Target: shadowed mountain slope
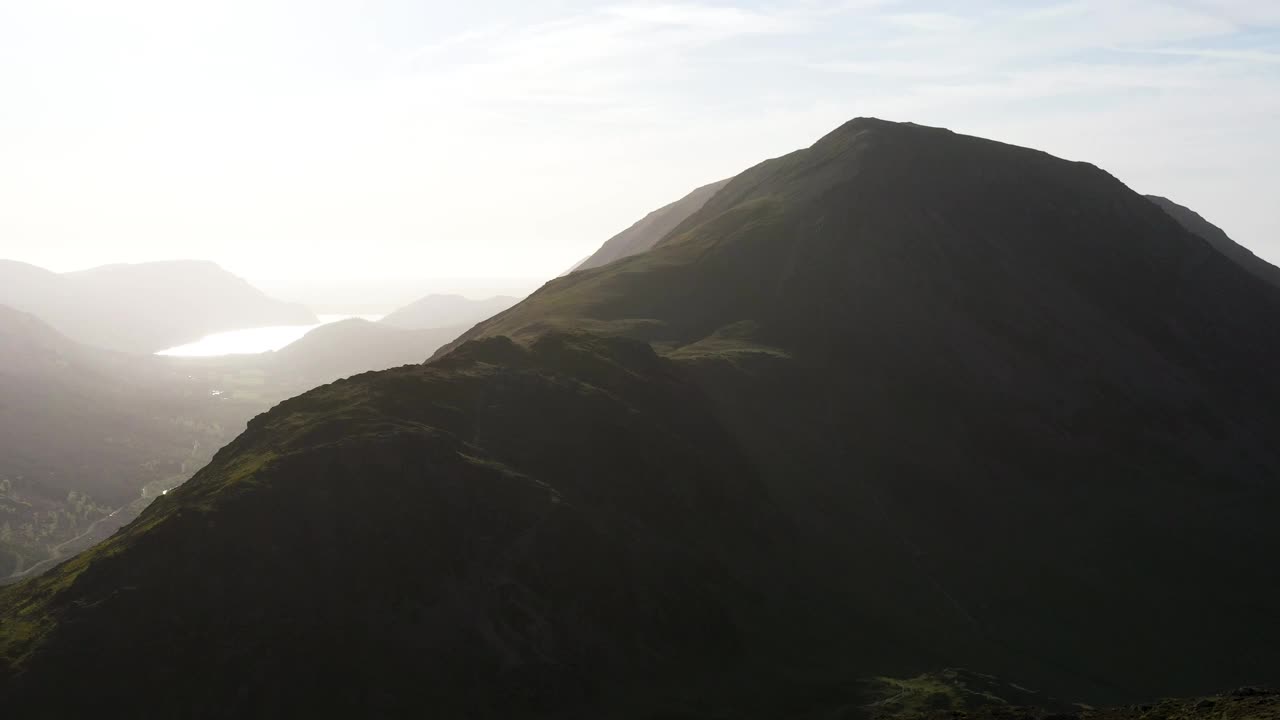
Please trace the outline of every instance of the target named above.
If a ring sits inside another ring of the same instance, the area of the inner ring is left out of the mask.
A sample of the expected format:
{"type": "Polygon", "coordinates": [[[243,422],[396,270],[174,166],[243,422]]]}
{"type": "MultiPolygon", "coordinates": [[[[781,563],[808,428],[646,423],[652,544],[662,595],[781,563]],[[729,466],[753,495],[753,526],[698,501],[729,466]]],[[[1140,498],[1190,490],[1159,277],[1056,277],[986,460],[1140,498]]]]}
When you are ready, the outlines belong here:
{"type": "Polygon", "coordinates": [[[78,342],[116,350],[149,353],[194,340],[208,333],[245,327],[315,323],[315,317],[307,308],[274,300],[213,263],[192,261],[153,262],[129,265],[110,265],[77,272],[57,274],[23,263],[0,260],[0,303],[36,315],[61,333],[78,342]]]}
{"type": "Polygon", "coordinates": [[[619,259],[645,252],[701,207],[729,181],[723,180],[697,188],[684,197],[650,213],[627,229],[606,241],[597,251],[574,267],[573,272],[602,266],[619,259]]]}
{"type": "Polygon", "coordinates": [[[202,472],[101,547],[0,596],[0,649],[9,676],[1,691],[15,707],[76,711],[83,699],[200,718],[273,711],[424,712],[473,717],[834,717],[859,701],[866,676],[904,677],[950,664],[978,667],[1055,695],[1097,703],[1206,692],[1280,675],[1280,567],[1276,566],[1280,412],[1280,294],[1095,166],[933,128],[858,119],[800,151],[739,174],[647,252],[552,281],[519,305],[475,327],[431,363],[341,381],[286,402],[257,419],[202,472]]]}
{"type": "Polygon", "coordinates": [[[1276,287],[1280,287],[1280,269],[1257,256],[1248,249],[1232,240],[1224,231],[1206,220],[1202,216],[1190,209],[1164,197],[1149,195],[1145,196],[1164,210],[1185,228],[1204,239],[1217,250],[1240,265],[1245,269],[1276,287]]]}

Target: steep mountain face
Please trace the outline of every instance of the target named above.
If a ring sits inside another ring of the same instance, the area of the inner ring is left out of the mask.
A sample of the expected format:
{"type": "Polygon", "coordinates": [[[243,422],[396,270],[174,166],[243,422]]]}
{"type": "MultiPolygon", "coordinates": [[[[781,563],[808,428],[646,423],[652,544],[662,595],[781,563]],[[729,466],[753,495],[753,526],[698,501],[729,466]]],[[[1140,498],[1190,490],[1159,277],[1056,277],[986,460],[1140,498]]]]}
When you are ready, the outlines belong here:
{"type": "Polygon", "coordinates": [[[860,706],[867,676],[905,677],[949,664],[981,668],[1057,696],[1095,703],[1204,692],[1280,675],[1278,524],[1279,425],[1280,294],[1099,168],[924,126],[859,119],[802,150],[742,172],[645,253],[552,281],[524,302],[473,329],[427,364],[344,380],[283,403],[255,421],[205,469],[99,548],[0,596],[0,656],[8,661],[4,697],[12,706],[66,714],[91,703],[199,718],[257,712],[435,713],[470,717],[833,717],[860,706]]]}
{"type": "Polygon", "coordinates": [[[1187,230],[1201,237],[1221,253],[1239,264],[1243,268],[1274,286],[1280,287],[1280,269],[1258,257],[1248,249],[1232,240],[1223,230],[1209,222],[1196,212],[1161,196],[1147,195],[1148,199],[1164,210],[1187,230]]]}
{"type": "Polygon", "coordinates": [[[472,325],[510,307],[518,302],[519,298],[508,296],[497,296],[480,300],[473,300],[460,295],[433,294],[422,298],[385,316],[380,322],[386,325],[408,329],[433,329],[472,325]]]}
{"type": "Polygon", "coordinates": [[[314,323],[316,317],[304,307],[272,300],[241,279],[211,263],[190,261],[158,262],[129,265],[112,265],[79,272],[56,274],[22,263],[0,260],[0,303],[36,315],[61,333],[81,343],[121,351],[148,353],[194,340],[208,333],[244,327],[314,323]]]}
{"type": "Polygon", "coordinates": [[[627,229],[605,242],[600,249],[574,267],[573,272],[602,266],[622,258],[645,252],[691,215],[698,210],[730,180],[723,180],[697,188],[683,198],[650,213],[627,229]]]}

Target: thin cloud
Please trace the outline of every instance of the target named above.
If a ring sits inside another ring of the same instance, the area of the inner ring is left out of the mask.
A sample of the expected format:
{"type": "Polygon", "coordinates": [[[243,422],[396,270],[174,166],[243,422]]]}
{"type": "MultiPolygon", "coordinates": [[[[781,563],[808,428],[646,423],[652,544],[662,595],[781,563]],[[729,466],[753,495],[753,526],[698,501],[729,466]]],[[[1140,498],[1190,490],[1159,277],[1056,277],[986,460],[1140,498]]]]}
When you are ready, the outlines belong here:
{"type": "Polygon", "coordinates": [[[1219,60],[1238,61],[1248,63],[1273,64],[1280,64],[1280,52],[1261,50],[1233,49],[1166,48],[1157,48],[1132,51],[1147,54],[1162,55],[1219,60]]]}
{"type": "Polygon", "coordinates": [[[684,5],[665,5],[623,6],[606,9],[603,14],[643,24],[671,26],[715,31],[716,34],[767,33],[789,32],[797,29],[797,23],[781,15],[773,15],[737,7],[723,6],[684,5]]]}

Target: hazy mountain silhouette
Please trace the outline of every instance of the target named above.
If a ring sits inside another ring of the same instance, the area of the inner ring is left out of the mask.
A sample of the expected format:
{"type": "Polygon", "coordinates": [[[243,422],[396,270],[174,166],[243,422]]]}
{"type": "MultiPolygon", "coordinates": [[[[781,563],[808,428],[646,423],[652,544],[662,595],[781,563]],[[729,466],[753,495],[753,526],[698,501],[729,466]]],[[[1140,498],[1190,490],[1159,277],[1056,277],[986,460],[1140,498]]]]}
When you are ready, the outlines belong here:
{"type": "Polygon", "coordinates": [[[79,342],[103,348],[148,353],[195,340],[208,333],[245,327],[315,323],[317,318],[304,307],[273,300],[234,275],[209,262],[181,261],[110,265],[79,272],[57,274],[23,263],[0,260],[0,303],[35,315],[63,334],[79,342]]]}
{"type": "Polygon", "coordinates": [[[387,325],[410,329],[431,329],[471,325],[505,310],[518,302],[519,298],[508,296],[497,296],[479,300],[473,300],[460,295],[444,294],[431,294],[384,316],[380,322],[387,325]]]}
{"type": "Polygon", "coordinates": [[[264,408],[217,398],[158,357],[132,356],[92,348],[70,341],[33,316],[0,305],[0,579],[49,555],[49,548],[77,537],[118,508],[140,498],[143,488],[153,484],[159,490],[176,485],[209,460],[216,449],[238,434],[251,414],[264,408]]]}
{"type": "Polygon", "coordinates": [[[274,353],[269,353],[253,358],[253,364],[267,372],[274,385],[284,390],[293,389],[292,395],[309,388],[368,371],[386,369],[411,364],[421,364],[442,346],[458,336],[468,326],[408,330],[354,318],[318,327],[297,341],[274,353]]]}
{"type": "Polygon", "coordinates": [[[646,252],[554,280],[517,306],[475,327],[432,362],[339,381],[282,403],[258,418],[194,477],[101,546],[0,595],[1,697],[30,716],[59,716],[100,709],[168,716],[437,714],[444,717],[842,717],[861,705],[867,676],[908,677],[943,666],[979,667],[1059,697],[1095,703],[1210,691],[1280,674],[1280,564],[1276,564],[1280,412],[1280,293],[1097,167],[943,130],[859,118],[802,150],[745,170],[646,252]]]}
{"type": "Polygon", "coordinates": [[[1210,243],[1214,248],[1246,269],[1274,286],[1280,287],[1280,269],[1257,256],[1251,251],[1234,241],[1221,229],[1206,220],[1202,216],[1190,209],[1161,196],[1147,195],[1146,197],[1164,210],[1185,228],[1210,243]]]}
{"type": "Polygon", "coordinates": [[[149,498],[184,481],[245,427],[249,418],[285,398],[350,375],[421,362],[466,328],[408,331],[355,319],[323,326],[276,353],[208,358],[172,358],[107,351],[72,342],[33,316],[0,305],[0,584],[15,570],[26,570],[50,556],[53,546],[65,557],[103,538],[139,513],[149,498]]]}
{"type": "Polygon", "coordinates": [[[598,267],[625,257],[645,252],[687,218],[702,207],[712,196],[727,184],[728,179],[697,188],[684,197],[650,213],[627,229],[606,241],[596,252],[576,265],[570,272],[598,267]]]}

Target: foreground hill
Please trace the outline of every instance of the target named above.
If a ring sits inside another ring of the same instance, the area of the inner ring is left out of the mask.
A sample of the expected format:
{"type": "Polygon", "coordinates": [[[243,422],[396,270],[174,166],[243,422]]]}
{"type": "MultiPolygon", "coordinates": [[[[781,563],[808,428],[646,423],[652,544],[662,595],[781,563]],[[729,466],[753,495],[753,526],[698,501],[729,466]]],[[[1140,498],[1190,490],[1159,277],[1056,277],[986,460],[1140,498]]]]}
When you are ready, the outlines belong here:
{"type": "Polygon", "coordinates": [[[472,325],[510,307],[520,300],[514,296],[496,296],[480,300],[473,300],[460,295],[432,294],[394,311],[382,318],[380,322],[389,326],[408,329],[432,329],[472,325]]]}
{"type": "Polygon", "coordinates": [[[622,258],[645,252],[691,215],[698,210],[730,180],[723,180],[697,188],[683,198],[650,213],[627,229],[606,241],[597,251],[574,267],[572,271],[584,270],[601,266],[622,258]]]}
{"type": "Polygon", "coordinates": [[[150,353],[197,339],[216,331],[258,326],[315,323],[315,316],[304,307],[272,300],[241,279],[208,262],[182,261],[103,266],[86,271],[57,274],[23,263],[0,260],[0,303],[35,315],[63,334],[83,344],[124,351],[150,353]]]}
{"type": "Polygon", "coordinates": [[[197,718],[265,714],[435,714],[445,717],[836,717],[860,706],[868,676],[906,677],[949,664],[982,668],[1052,695],[1094,704],[1203,693],[1280,676],[1280,582],[1276,432],[1280,431],[1280,294],[1099,168],[938,129],[857,119],[805,149],[741,173],[647,252],[555,280],[517,306],[474,328],[430,363],[335,382],[272,408],[192,479],[100,547],[0,596],[1,693],[10,706],[54,716],[100,708],[197,718]]]}

